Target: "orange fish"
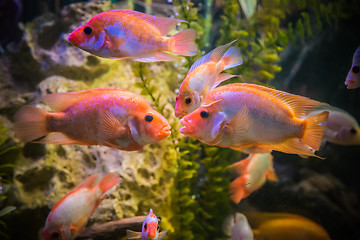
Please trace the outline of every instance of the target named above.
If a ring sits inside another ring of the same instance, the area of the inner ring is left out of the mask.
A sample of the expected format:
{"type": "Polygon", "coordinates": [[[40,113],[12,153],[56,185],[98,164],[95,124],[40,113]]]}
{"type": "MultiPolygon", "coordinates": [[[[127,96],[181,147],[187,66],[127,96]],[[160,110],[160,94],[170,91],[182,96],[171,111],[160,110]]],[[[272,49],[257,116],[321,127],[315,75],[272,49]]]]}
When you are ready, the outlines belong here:
{"type": "Polygon", "coordinates": [[[30,141],[39,143],[62,144],[101,145],[128,151],[138,150],[142,149],[144,145],[155,143],[169,136],[170,132],[170,126],[166,119],[160,114],[154,110],[146,100],[137,94],[124,90],[112,88],[101,88],[67,93],[50,94],[37,99],[48,105],[55,112],[46,112],[45,110],[29,105],[21,107],[15,115],[15,132],[20,139],[26,142],[30,141]]]}
{"type": "Polygon", "coordinates": [[[194,29],[188,29],[169,37],[164,36],[175,28],[176,24],[185,21],[172,18],[158,17],[149,15],[135,11],[124,9],[117,9],[100,13],[95,16],[86,24],[78,28],[69,35],[68,40],[75,46],[80,48],[85,51],[101,57],[121,59],[128,58],[141,62],[169,61],[179,59],[168,53],[168,52],[186,56],[195,56],[197,48],[195,43],[196,33],[194,29]]]}
{"type": "Polygon", "coordinates": [[[330,236],[324,228],[313,221],[302,216],[293,214],[283,213],[272,213],[244,212],[253,230],[254,234],[254,239],[259,240],[304,240],[302,239],[311,240],[331,240],[330,236]]]}
{"type": "Polygon", "coordinates": [[[238,48],[234,47],[227,49],[233,42],[220,46],[210,52],[197,60],[191,67],[187,75],[179,88],[179,93],[176,99],[175,113],[176,117],[182,117],[193,111],[200,106],[203,100],[211,90],[212,90],[222,82],[235,76],[227,73],[219,74],[224,70],[235,67],[242,64],[243,60],[240,52],[238,48]]]}
{"type": "Polygon", "coordinates": [[[70,240],[75,238],[82,230],[85,226],[89,218],[99,205],[108,195],[114,186],[120,182],[121,178],[115,173],[110,173],[104,176],[100,182],[98,176],[94,175],[89,177],[82,183],[62,198],[53,208],[50,212],[46,220],[45,226],[42,233],[41,240],[70,240]]]}
{"type": "Polygon", "coordinates": [[[183,134],[197,139],[210,145],[216,145],[222,147],[228,147],[236,150],[240,150],[245,148],[252,149],[256,149],[260,152],[268,152],[274,150],[292,154],[299,154],[309,156],[316,156],[313,151],[319,149],[324,131],[325,127],[319,125],[327,120],[329,112],[325,111],[313,116],[306,118],[306,114],[310,112],[318,107],[326,104],[315,101],[308,98],[283,92],[254,84],[237,83],[239,84],[230,84],[216,88],[205,98],[203,105],[193,112],[181,119],[181,123],[185,126],[179,130],[183,134]]]}
{"type": "Polygon", "coordinates": [[[273,167],[273,158],[271,153],[262,153],[260,154],[256,153],[250,155],[245,159],[238,162],[230,166],[234,169],[234,171],[241,176],[237,178],[230,184],[229,192],[230,191],[232,202],[239,203],[243,199],[250,195],[253,192],[261,188],[265,184],[266,180],[278,181],[276,174],[273,167]]]}

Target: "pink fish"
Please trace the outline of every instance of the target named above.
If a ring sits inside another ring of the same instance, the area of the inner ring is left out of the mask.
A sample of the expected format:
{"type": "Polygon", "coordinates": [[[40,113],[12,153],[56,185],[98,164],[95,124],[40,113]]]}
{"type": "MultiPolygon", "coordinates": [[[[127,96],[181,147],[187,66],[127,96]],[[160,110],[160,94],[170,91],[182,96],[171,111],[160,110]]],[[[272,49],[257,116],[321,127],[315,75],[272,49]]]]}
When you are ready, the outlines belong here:
{"type": "Polygon", "coordinates": [[[275,173],[273,166],[273,158],[271,153],[262,153],[260,154],[256,153],[250,155],[245,159],[238,162],[232,165],[231,166],[237,174],[241,175],[232,182],[231,182],[229,190],[231,195],[232,202],[239,203],[243,199],[250,195],[253,192],[261,188],[265,184],[266,180],[279,181],[275,173]]]}
{"type": "Polygon", "coordinates": [[[75,238],[82,230],[85,226],[89,218],[99,205],[108,195],[114,186],[120,182],[121,178],[115,173],[110,173],[104,176],[100,182],[98,176],[94,175],[89,177],[82,183],[63,197],[53,208],[50,212],[46,220],[45,226],[42,233],[41,240],[70,240],[75,238]]]}
{"type": "Polygon", "coordinates": [[[165,231],[159,232],[160,227],[159,226],[159,221],[158,217],[154,214],[152,209],[151,208],[149,213],[146,217],[143,223],[142,228],[142,232],[136,232],[129,230],[127,230],[127,239],[134,239],[151,240],[160,240],[164,238],[167,232],[168,231],[165,231]]]}
{"type": "Polygon", "coordinates": [[[319,124],[327,121],[329,113],[326,111],[310,117],[306,117],[306,114],[317,108],[326,104],[315,101],[308,98],[283,92],[254,84],[237,83],[239,84],[230,84],[215,88],[205,99],[203,105],[188,115],[181,119],[181,124],[185,125],[179,130],[183,134],[197,139],[210,145],[216,145],[222,147],[228,147],[237,150],[248,149],[259,152],[269,152],[274,150],[292,154],[299,154],[309,156],[315,156],[314,151],[319,149],[325,128],[319,124]]]}
{"type": "Polygon", "coordinates": [[[15,115],[15,131],[17,136],[22,140],[26,142],[30,141],[39,143],[62,144],[97,145],[102,145],[123,150],[132,151],[142,149],[144,145],[155,143],[165,138],[170,135],[170,126],[166,119],[159,113],[155,111],[145,99],[134,93],[124,90],[112,88],[100,88],[75,92],[52,94],[46,95],[37,100],[48,105],[54,112],[47,112],[39,108],[29,105],[23,106],[15,115]]]}
{"type": "Polygon", "coordinates": [[[224,70],[235,67],[242,64],[243,62],[239,49],[235,47],[228,48],[233,42],[220,46],[210,52],[197,60],[191,67],[187,75],[179,88],[179,93],[176,99],[175,113],[176,117],[182,117],[190,113],[200,106],[203,100],[211,90],[212,90],[222,82],[234,76],[226,73],[219,74],[224,70]]]}
{"type": "Polygon", "coordinates": [[[196,32],[192,29],[188,29],[169,37],[164,36],[175,28],[176,24],[187,21],[171,18],[157,17],[135,11],[124,9],[117,9],[100,13],[93,17],[88,23],[72,32],[69,36],[68,40],[75,46],[100,57],[122,59],[127,58],[141,62],[169,61],[179,59],[168,53],[173,53],[186,56],[195,56],[197,48],[195,42],[196,32]]]}
{"type": "Polygon", "coordinates": [[[346,85],[348,89],[354,89],[360,87],[360,47],[358,47],[353,56],[352,66],[346,78],[345,85],[346,85]]]}

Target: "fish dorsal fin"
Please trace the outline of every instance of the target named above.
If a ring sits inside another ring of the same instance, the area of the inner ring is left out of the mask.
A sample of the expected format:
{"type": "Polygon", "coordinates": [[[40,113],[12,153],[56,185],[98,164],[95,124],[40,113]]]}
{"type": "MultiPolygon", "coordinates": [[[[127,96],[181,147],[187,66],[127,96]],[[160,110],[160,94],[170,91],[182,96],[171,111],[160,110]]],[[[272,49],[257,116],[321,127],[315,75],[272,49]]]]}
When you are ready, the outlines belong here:
{"type": "Polygon", "coordinates": [[[150,24],[159,30],[160,34],[164,35],[168,33],[175,28],[176,24],[182,22],[186,22],[188,21],[172,18],[162,17],[158,17],[139,12],[131,10],[125,9],[119,9],[115,10],[112,11],[115,11],[120,12],[129,15],[131,15],[150,24]]]}
{"type": "Polygon", "coordinates": [[[236,173],[239,175],[243,175],[245,172],[248,166],[249,165],[252,158],[252,155],[249,155],[248,157],[235,163],[230,166],[234,171],[236,173]]]}
{"type": "Polygon", "coordinates": [[[220,61],[227,49],[232,43],[236,41],[236,40],[224,45],[222,45],[214,49],[205,55],[201,57],[194,62],[189,71],[188,74],[201,65],[207,62],[212,61],[216,62],[220,61]]]}
{"type": "Polygon", "coordinates": [[[100,88],[96,89],[92,89],[74,92],[62,93],[49,94],[41,97],[40,96],[39,101],[43,102],[47,105],[55,112],[60,112],[67,108],[67,107],[71,105],[82,98],[88,96],[89,94],[93,94],[105,92],[110,91],[121,91],[120,89],[112,88],[100,88]]]}
{"type": "Polygon", "coordinates": [[[90,189],[96,186],[96,184],[98,181],[98,177],[97,175],[93,175],[87,178],[81,183],[76,187],[65,195],[61,200],[57,202],[55,206],[53,207],[51,211],[54,211],[57,207],[61,205],[64,200],[70,195],[71,195],[79,190],[84,188],[88,188],[90,189]]]}
{"type": "Polygon", "coordinates": [[[142,235],[141,237],[142,233],[141,232],[137,232],[127,229],[126,231],[127,239],[141,239],[142,235]]]}
{"type": "Polygon", "coordinates": [[[238,84],[251,89],[255,89],[263,92],[279,100],[287,106],[289,107],[296,117],[301,118],[305,118],[307,114],[319,107],[323,106],[327,106],[327,104],[310,99],[306,97],[301,96],[292,94],[285,92],[273,89],[263,86],[255,84],[239,83],[241,84],[238,84]]]}

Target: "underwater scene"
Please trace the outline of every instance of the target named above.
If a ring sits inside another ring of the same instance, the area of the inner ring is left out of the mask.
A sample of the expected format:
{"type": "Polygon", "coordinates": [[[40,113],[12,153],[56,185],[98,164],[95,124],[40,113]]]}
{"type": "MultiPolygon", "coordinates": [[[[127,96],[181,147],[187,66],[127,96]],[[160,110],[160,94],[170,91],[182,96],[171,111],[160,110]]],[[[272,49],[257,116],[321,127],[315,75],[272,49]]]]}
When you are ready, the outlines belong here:
{"type": "Polygon", "coordinates": [[[360,0],[111,0],[0,0],[0,239],[55,240],[89,239],[250,240],[360,240],[360,0]]]}

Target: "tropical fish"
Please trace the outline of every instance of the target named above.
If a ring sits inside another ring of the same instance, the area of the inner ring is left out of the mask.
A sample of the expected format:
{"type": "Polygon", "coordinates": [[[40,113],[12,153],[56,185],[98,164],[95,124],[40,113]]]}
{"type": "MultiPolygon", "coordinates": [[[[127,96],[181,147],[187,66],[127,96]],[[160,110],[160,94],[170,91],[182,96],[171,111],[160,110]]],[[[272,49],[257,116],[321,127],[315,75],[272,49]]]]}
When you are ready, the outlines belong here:
{"type": "Polygon", "coordinates": [[[239,49],[235,47],[228,48],[233,42],[220,46],[210,52],[197,60],[191,67],[187,75],[179,88],[179,93],[176,99],[175,113],[176,117],[182,117],[190,113],[200,106],[203,100],[211,90],[212,90],[222,82],[235,76],[227,73],[219,74],[224,70],[235,67],[242,64],[243,62],[239,49]]]}
{"type": "Polygon", "coordinates": [[[330,106],[332,107],[327,107],[311,112],[310,117],[317,114],[324,110],[329,111],[329,115],[328,120],[324,125],[326,128],[323,138],[326,141],[337,144],[342,145],[360,145],[360,130],[359,125],[355,118],[345,111],[341,109],[330,106]]]}
{"type": "Polygon", "coordinates": [[[225,219],[224,225],[223,227],[225,234],[231,236],[231,240],[253,240],[254,238],[253,232],[245,215],[244,215],[240,213],[236,213],[235,215],[231,215],[225,219]]]}
{"type": "Polygon", "coordinates": [[[313,221],[309,219],[299,215],[284,213],[270,213],[244,212],[253,230],[254,234],[254,238],[257,240],[300,240],[304,239],[309,240],[330,240],[330,236],[325,229],[313,221]]]}
{"type": "Polygon", "coordinates": [[[42,233],[41,240],[70,240],[75,238],[82,230],[85,226],[89,218],[103,200],[107,197],[114,186],[119,183],[121,179],[117,174],[113,172],[104,176],[99,183],[99,177],[95,175],[89,177],[82,183],[63,197],[53,208],[50,212],[46,220],[45,226],[42,233]]]}
{"type": "Polygon", "coordinates": [[[240,176],[230,183],[229,191],[233,202],[238,203],[244,198],[245,198],[255,191],[262,187],[265,184],[266,180],[274,181],[278,181],[276,174],[273,167],[273,158],[270,152],[268,153],[255,153],[250,155],[245,159],[231,165],[231,166],[236,173],[240,175],[240,176]]]}
{"type": "Polygon", "coordinates": [[[46,112],[45,110],[29,105],[21,107],[15,115],[15,132],[20,139],[26,142],[32,141],[38,143],[63,144],[98,145],[102,145],[123,150],[132,151],[142,149],[144,145],[155,143],[169,136],[170,132],[170,126],[166,119],[160,114],[154,110],[146,100],[137,94],[124,90],[112,88],[100,88],[75,92],[51,94],[40,97],[37,101],[43,102],[51,108],[54,112],[46,112]]]}
{"type": "Polygon", "coordinates": [[[346,78],[345,85],[346,85],[348,89],[354,89],[360,87],[360,45],[355,52],[353,56],[352,66],[346,78]]]}
{"type": "Polygon", "coordinates": [[[158,17],[145,14],[140,12],[124,9],[117,9],[100,13],[93,17],[89,22],[70,33],[68,40],[75,46],[90,53],[101,57],[121,59],[127,58],[141,62],[169,61],[179,59],[168,53],[169,52],[186,56],[195,56],[197,48],[195,42],[196,32],[192,29],[187,29],[169,37],[164,36],[175,28],[176,24],[187,21],[172,18],[158,17]]]}
{"type": "Polygon", "coordinates": [[[159,232],[160,227],[159,226],[159,221],[158,217],[154,214],[152,209],[151,208],[149,213],[146,217],[143,223],[142,228],[142,232],[136,232],[129,230],[125,231],[127,232],[127,238],[130,239],[134,239],[151,240],[160,240],[164,238],[167,232],[168,231],[165,231],[159,232]]]}
{"type": "Polygon", "coordinates": [[[240,151],[245,148],[253,148],[261,152],[268,152],[274,150],[292,154],[299,154],[309,156],[316,156],[313,151],[319,149],[325,127],[318,124],[325,122],[329,116],[327,110],[317,115],[306,118],[306,114],[315,109],[326,104],[318,102],[302,96],[295,95],[254,84],[236,83],[215,88],[204,100],[202,106],[180,120],[184,126],[179,130],[183,134],[195,138],[209,145],[216,145],[222,147],[228,147],[240,151]]]}

